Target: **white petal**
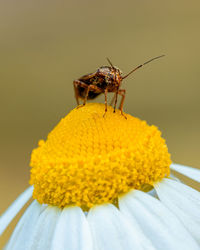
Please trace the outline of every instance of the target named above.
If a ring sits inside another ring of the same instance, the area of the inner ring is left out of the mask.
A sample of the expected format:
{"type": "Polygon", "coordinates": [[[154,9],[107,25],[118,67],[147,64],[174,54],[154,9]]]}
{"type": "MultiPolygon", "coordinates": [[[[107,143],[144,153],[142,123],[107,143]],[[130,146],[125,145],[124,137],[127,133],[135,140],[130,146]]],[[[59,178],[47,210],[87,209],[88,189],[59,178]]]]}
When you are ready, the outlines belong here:
{"type": "Polygon", "coordinates": [[[166,205],[182,222],[185,226],[191,233],[196,240],[200,243],[200,193],[197,191],[181,183],[169,179],[165,179],[160,183],[155,184],[155,188],[162,203],[166,205]]]}
{"type": "Polygon", "coordinates": [[[53,239],[52,244],[51,250],[87,250],[93,250],[91,234],[88,222],[87,221],[85,215],[82,210],[78,207],[70,207],[63,209],[63,210],[60,216],[57,224],[56,227],[53,239]]]}
{"type": "MultiPolygon", "coordinates": [[[[147,193],[152,196],[158,198],[157,193],[154,187],[153,189],[152,189],[149,191],[147,193]]],[[[170,174],[170,178],[175,180],[179,182],[181,182],[176,176],[171,173],[170,174]]]]}
{"type": "Polygon", "coordinates": [[[23,249],[27,249],[29,242],[31,236],[34,229],[34,225],[35,225],[40,214],[45,208],[44,206],[40,205],[37,201],[33,201],[32,203],[27,209],[23,215],[15,228],[15,229],[6,247],[6,250],[23,249]]]}
{"type": "Polygon", "coordinates": [[[52,243],[52,239],[56,224],[60,215],[61,211],[61,209],[52,206],[48,206],[40,215],[35,226],[33,224],[34,228],[34,229],[32,233],[30,241],[28,243],[28,248],[27,246],[26,250],[46,250],[50,249],[51,243],[52,243]]]}
{"type": "Polygon", "coordinates": [[[101,250],[129,250],[138,249],[136,250],[145,249],[153,249],[153,248],[150,242],[145,248],[142,241],[145,237],[140,237],[138,231],[134,229],[134,228],[128,220],[117,208],[110,204],[106,204],[108,205],[103,205],[97,206],[91,209],[88,214],[88,219],[92,232],[94,242],[96,249],[101,250]]]}
{"type": "Polygon", "coordinates": [[[148,194],[154,197],[157,197],[157,194],[154,188],[148,192],[148,194]]]}
{"type": "MultiPolygon", "coordinates": [[[[181,182],[181,180],[175,176],[175,175],[170,172],[170,174],[169,178],[170,178],[178,182],[181,182]]],[[[157,192],[156,195],[157,197],[157,192]]]]}
{"type": "Polygon", "coordinates": [[[32,196],[33,188],[31,185],[30,187],[23,192],[10,206],[4,213],[0,218],[0,235],[2,234],[9,224],[21,209],[31,197],[32,196]]]}
{"type": "Polygon", "coordinates": [[[178,164],[173,163],[173,165],[172,163],[170,167],[173,171],[174,170],[190,178],[198,182],[200,182],[200,169],[198,169],[190,167],[185,166],[178,164]]]}
{"type": "Polygon", "coordinates": [[[133,222],[137,221],[142,229],[144,233],[152,242],[156,249],[169,250],[176,250],[180,249],[182,250],[195,249],[199,249],[195,241],[180,222],[160,201],[145,193],[140,191],[135,190],[130,192],[119,200],[119,204],[120,210],[130,218],[133,222]]]}

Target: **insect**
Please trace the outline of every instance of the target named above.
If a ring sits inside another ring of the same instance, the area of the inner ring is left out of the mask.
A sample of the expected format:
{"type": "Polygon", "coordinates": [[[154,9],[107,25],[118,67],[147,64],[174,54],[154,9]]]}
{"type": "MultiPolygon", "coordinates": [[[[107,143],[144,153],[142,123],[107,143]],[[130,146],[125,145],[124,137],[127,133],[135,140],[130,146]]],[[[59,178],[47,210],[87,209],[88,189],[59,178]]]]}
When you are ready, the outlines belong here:
{"type": "Polygon", "coordinates": [[[124,114],[123,113],[123,106],[125,98],[126,91],[127,90],[119,88],[121,87],[122,80],[126,78],[135,71],[143,66],[156,59],[163,57],[165,55],[161,55],[153,58],[138,66],[128,73],[127,75],[123,76],[121,70],[112,64],[111,61],[107,58],[108,62],[111,66],[103,66],[98,69],[93,73],[85,75],[81,77],[77,80],[74,80],[73,84],[74,84],[75,97],[77,102],[78,107],[81,107],[85,105],[87,101],[87,100],[91,100],[95,98],[101,94],[104,93],[105,97],[105,111],[104,115],[106,114],[107,110],[107,93],[110,92],[114,93],[114,97],[112,102],[114,102],[114,112],[115,112],[119,94],[121,97],[121,101],[119,107],[120,110],[122,115],[126,118],[124,114]],[[80,106],[79,99],[83,99],[83,104],[80,106]]]}

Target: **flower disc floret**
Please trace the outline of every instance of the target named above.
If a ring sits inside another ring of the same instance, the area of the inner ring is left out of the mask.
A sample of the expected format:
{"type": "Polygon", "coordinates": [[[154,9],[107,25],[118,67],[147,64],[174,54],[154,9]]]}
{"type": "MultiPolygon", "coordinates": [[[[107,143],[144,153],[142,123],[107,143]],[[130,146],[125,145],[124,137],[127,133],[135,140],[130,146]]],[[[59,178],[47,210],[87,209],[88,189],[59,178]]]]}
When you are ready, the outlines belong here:
{"type": "Polygon", "coordinates": [[[42,140],[38,143],[38,148],[33,150],[31,160],[31,176],[30,183],[34,185],[34,191],[33,196],[38,202],[63,207],[70,205],[76,205],[81,207],[86,210],[97,204],[108,203],[115,203],[118,197],[132,189],[138,189],[143,190],[145,186],[150,185],[169,175],[169,167],[171,163],[170,156],[165,141],[161,136],[161,132],[154,126],[149,126],[146,122],[127,114],[125,119],[118,110],[113,114],[113,107],[108,107],[108,111],[104,117],[105,107],[103,104],[87,104],[86,106],[72,110],[49,134],[46,141],[42,140]]]}

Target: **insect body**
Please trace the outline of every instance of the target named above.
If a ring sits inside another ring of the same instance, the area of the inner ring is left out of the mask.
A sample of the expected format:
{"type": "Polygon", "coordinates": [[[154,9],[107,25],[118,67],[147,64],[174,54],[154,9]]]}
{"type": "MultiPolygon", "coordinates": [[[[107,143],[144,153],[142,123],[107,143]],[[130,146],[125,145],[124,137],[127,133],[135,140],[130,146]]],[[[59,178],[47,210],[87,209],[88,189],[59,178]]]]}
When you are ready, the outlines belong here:
{"type": "Polygon", "coordinates": [[[112,91],[115,95],[114,96],[114,113],[116,108],[118,97],[119,94],[122,98],[119,107],[120,111],[121,109],[121,114],[124,115],[123,112],[123,106],[126,92],[125,89],[120,89],[122,80],[129,76],[132,73],[144,65],[150,62],[163,56],[165,55],[161,55],[161,56],[156,57],[142,64],[135,68],[130,72],[127,75],[123,76],[121,70],[114,66],[112,64],[109,59],[107,59],[110,65],[111,66],[103,66],[99,68],[96,72],[89,74],[83,76],[77,80],[73,81],[74,86],[75,96],[78,106],[79,104],[79,99],[83,100],[83,106],[85,105],[87,100],[90,100],[95,98],[102,93],[104,93],[105,97],[105,114],[107,111],[107,93],[112,91]]]}

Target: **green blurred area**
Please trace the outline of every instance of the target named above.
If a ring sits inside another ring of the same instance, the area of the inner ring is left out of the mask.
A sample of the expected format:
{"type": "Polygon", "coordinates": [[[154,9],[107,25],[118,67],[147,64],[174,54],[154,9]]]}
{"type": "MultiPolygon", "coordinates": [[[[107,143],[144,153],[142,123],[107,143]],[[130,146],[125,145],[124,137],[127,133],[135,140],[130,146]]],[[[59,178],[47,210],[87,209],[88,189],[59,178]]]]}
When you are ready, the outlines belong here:
{"type": "MultiPolygon", "coordinates": [[[[95,1],[87,0],[49,1],[1,0],[0,5],[0,106],[1,111],[0,122],[0,195],[1,199],[0,208],[0,213],[4,211],[13,200],[28,186],[29,174],[29,163],[31,150],[36,147],[39,139],[46,138],[48,133],[76,104],[74,97],[72,82],[84,74],[94,72],[99,66],[107,65],[106,56],[126,74],[134,67],[155,56],[164,54],[167,56],[148,65],[133,74],[123,82],[123,86],[127,91],[124,108],[126,112],[146,120],[150,124],[154,124],[158,126],[167,142],[173,161],[179,163],[200,168],[200,86],[199,81],[200,35],[199,31],[200,17],[199,13],[200,5],[199,0],[185,1],[133,0],[125,1],[95,1]]],[[[9,229],[4,235],[1,247],[5,242],[9,234],[9,229]]],[[[200,190],[198,185],[183,178],[188,183],[200,190]]],[[[95,101],[104,102],[102,96],[95,101]]]]}

